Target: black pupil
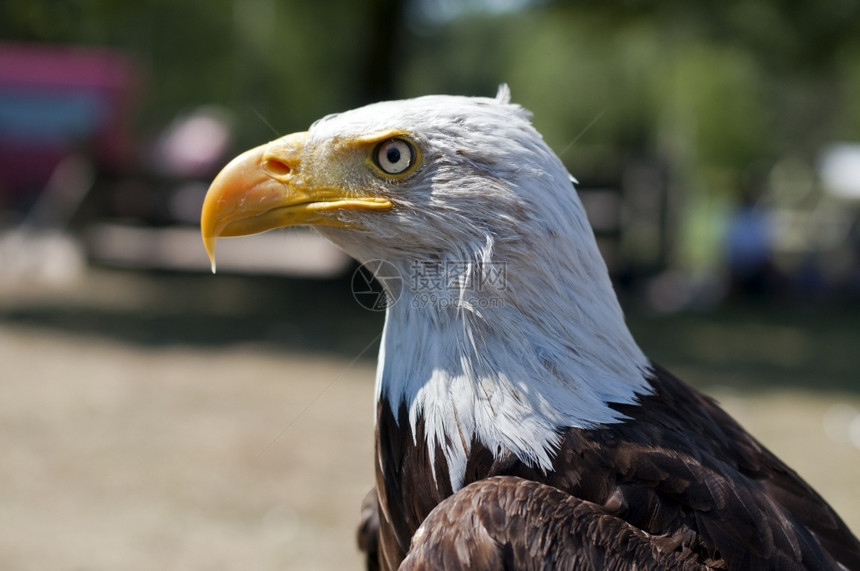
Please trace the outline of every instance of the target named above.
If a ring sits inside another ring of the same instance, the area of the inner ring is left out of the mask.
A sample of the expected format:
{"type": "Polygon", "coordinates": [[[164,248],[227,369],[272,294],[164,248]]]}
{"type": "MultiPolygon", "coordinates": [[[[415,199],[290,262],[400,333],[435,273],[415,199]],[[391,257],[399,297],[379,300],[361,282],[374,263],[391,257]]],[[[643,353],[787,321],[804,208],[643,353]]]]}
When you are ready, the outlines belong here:
{"type": "Polygon", "coordinates": [[[392,164],[396,164],[400,161],[401,157],[401,153],[399,149],[393,146],[392,146],[387,149],[386,153],[386,157],[388,161],[392,164]]]}

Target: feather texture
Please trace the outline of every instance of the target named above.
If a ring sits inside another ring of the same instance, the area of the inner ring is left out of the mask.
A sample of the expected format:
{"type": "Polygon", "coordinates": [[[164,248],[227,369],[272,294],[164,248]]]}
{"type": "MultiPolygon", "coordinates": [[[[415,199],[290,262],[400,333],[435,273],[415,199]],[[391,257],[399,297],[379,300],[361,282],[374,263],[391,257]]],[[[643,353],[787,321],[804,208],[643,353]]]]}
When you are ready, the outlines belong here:
{"type": "Polygon", "coordinates": [[[380,552],[391,568],[428,569],[444,564],[447,569],[469,569],[472,561],[492,561],[490,568],[539,569],[573,568],[580,569],[860,569],[860,545],[830,507],[804,482],[723,412],[716,404],[655,365],[650,381],[654,390],[636,405],[620,405],[631,417],[628,421],[597,429],[567,428],[551,470],[545,473],[528,466],[510,454],[497,455],[474,441],[462,489],[434,480],[420,422],[417,438],[396,429],[395,413],[384,403],[379,406],[379,431],[391,431],[392,438],[380,436],[377,450],[380,552]]]}
{"type": "Polygon", "coordinates": [[[385,260],[403,279],[383,283],[395,303],[388,308],[377,376],[376,490],[365,501],[358,539],[371,568],[688,569],[860,569],[860,543],[813,490],[738,425],[713,402],[647,360],[629,333],[583,208],[564,166],[531,125],[529,112],[512,103],[505,86],[494,99],[436,96],[377,104],[321,119],[310,128],[305,150],[315,164],[338,163],[316,175],[315,184],[337,184],[339,188],[384,199],[393,205],[385,212],[342,210],[343,224],[318,229],[359,261],[385,260]],[[344,160],[357,150],[354,141],[379,140],[401,136],[417,149],[417,167],[403,178],[372,176],[365,160],[344,160]]]}

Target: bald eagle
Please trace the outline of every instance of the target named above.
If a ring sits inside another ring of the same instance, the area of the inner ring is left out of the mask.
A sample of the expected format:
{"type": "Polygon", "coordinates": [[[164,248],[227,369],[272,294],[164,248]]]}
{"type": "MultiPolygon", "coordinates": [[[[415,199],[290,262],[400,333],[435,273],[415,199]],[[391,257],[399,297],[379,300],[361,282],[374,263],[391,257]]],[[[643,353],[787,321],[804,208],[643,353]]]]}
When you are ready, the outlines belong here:
{"type": "Polygon", "coordinates": [[[529,113],[513,103],[505,86],[495,98],[436,96],[379,103],[320,119],[306,131],[281,138],[238,155],[214,180],[204,202],[201,225],[205,245],[212,261],[217,237],[247,235],[289,225],[310,225],[361,263],[382,259],[405,279],[383,283],[394,302],[387,309],[376,379],[376,484],[364,504],[359,540],[370,568],[400,569],[860,569],[860,544],[837,515],[809,485],[746,432],[712,400],[689,387],[645,356],[630,334],[582,206],[565,167],[532,126],[529,113]]]}

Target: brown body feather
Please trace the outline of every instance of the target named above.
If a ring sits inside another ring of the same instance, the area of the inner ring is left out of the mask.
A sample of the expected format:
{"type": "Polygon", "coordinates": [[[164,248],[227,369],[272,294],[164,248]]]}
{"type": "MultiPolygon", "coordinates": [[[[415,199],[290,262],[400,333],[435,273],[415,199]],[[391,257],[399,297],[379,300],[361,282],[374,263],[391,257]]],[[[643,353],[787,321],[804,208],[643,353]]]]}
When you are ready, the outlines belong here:
{"type": "Polygon", "coordinates": [[[395,410],[384,400],[378,404],[376,493],[366,498],[359,538],[370,568],[447,569],[780,569],[860,569],[860,544],[831,508],[797,475],[747,433],[715,403],[656,366],[650,381],[655,391],[635,405],[615,405],[630,420],[595,429],[560,429],[562,440],[551,471],[544,473],[503,452],[498,454],[473,441],[462,488],[454,494],[443,455],[438,449],[432,466],[421,421],[413,435],[403,403],[395,410]]]}

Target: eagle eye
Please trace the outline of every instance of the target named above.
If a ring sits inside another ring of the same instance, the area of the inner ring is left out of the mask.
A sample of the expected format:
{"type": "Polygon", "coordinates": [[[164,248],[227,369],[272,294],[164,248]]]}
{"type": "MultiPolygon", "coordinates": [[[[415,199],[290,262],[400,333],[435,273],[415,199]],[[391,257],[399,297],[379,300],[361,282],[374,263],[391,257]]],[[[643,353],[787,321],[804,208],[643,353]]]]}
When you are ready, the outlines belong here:
{"type": "Polygon", "coordinates": [[[377,166],[385,173],[391,175],[399,175],[404,173],[410,169],[415,163],[417,154],[416,150],[412,143],[402,138],[391,138],[385,140],[378,144],[374,151],[374,160],[377,166]]]}

